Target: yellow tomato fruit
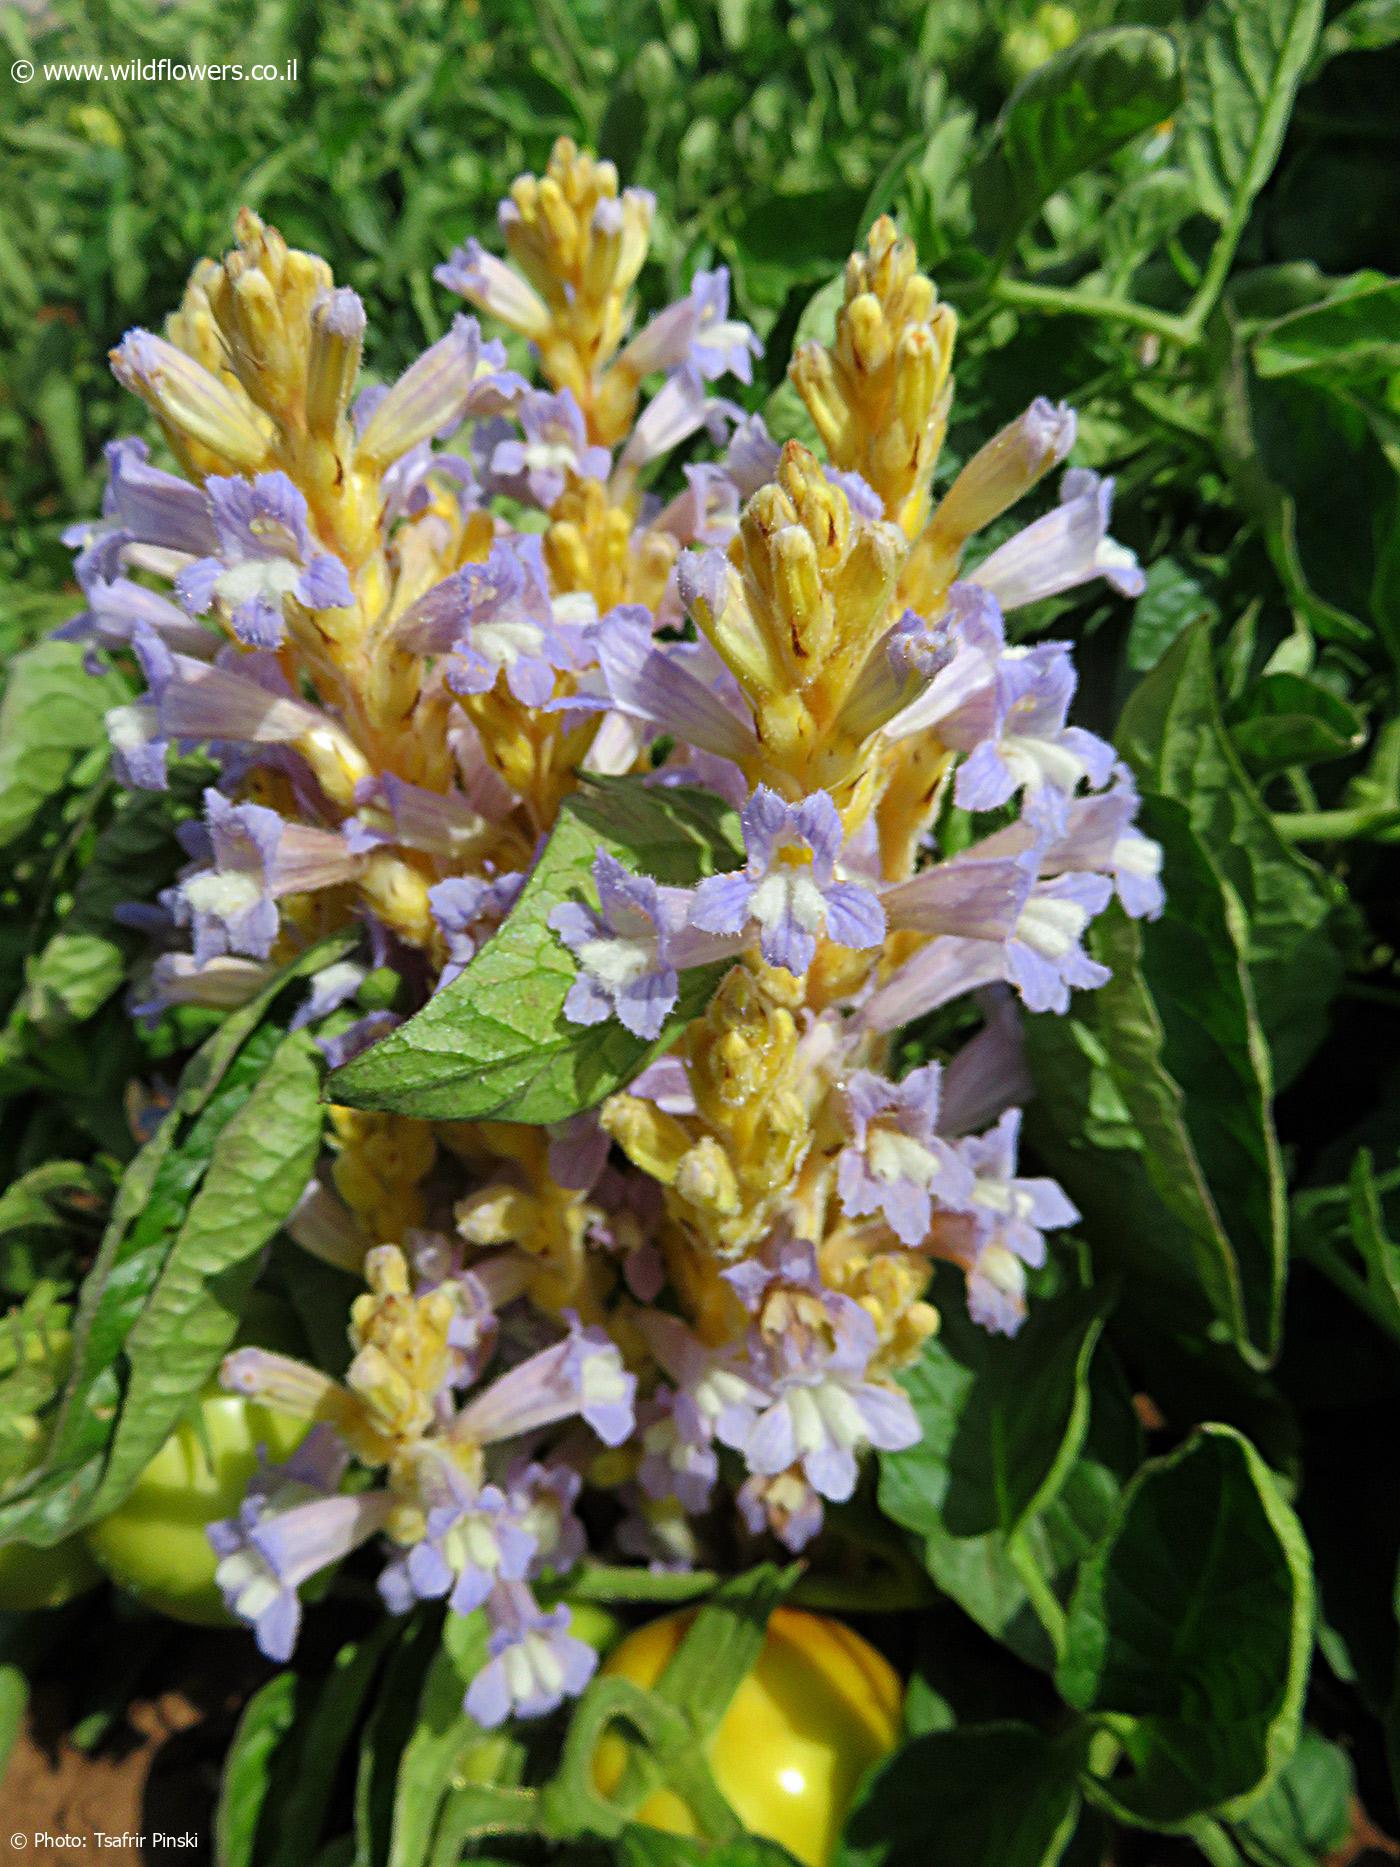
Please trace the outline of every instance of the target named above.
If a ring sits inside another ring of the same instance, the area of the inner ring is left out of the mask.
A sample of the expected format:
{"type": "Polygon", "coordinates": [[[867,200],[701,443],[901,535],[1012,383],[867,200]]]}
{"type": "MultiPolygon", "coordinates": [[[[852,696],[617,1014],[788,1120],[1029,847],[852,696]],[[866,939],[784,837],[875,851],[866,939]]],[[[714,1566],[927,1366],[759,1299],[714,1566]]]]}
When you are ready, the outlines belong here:
{"type": "Polygon", "coordinates": [[[115,1511],[82,1532],[87,1548],[110,1577],[156,1609],[182,1621],[214,1626],[232,1625],[214,1580],[216,1558],[205,1533],[208,1523],[235,1515],[257,1466],[259,1444],[274,1464],[288,1458],[308,1432],[307,1421],[211,1387],[143,1471],[131,1493],[115,1511]]]}
{"type": "MultiPolygon", "coordinates": [[[[717,1785],[750,1831],[779,1842],[809,1867],[825,1867],[832,1857],[844,1818],[864,1772],[894,1749],[901,1732],[902,1689],[896,1672],[878,1651],[838,1620],[780,1607],[770,1618],[766,1640],[755,1666],[741,1684],[706,1750],[717,1785]]],[[[645,1688],[653,1687],[679,1646],[694,1615],[678,1613],[651,1622],[625,1638],[604,1662],[602,1674],[622,1676],[645,1688]]],[[[672,1833],[693,1835],[698,1831],[688,1808],[674,1792],[660,1789],[641,1805],[634,1819],[672,1833]]],[[[605,1795],[615,1790],[625,1768],[626,1746],[610,1735],[599,1746],[595,1767],[596,1786],[605,1795]]]]}

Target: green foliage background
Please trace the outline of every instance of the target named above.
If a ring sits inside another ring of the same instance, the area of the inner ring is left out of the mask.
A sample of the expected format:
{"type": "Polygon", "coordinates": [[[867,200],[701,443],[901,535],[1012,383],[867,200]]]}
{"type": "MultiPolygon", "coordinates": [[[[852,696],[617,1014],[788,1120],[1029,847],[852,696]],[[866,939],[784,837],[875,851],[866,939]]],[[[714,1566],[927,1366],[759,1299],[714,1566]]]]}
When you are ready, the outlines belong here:
{"type": "MultiPolygon", "coordinates": [[[[1308,1867],[1344,1841],[1355,1799],[1396,1834],[1400,1344],[1400,867],[1400,250],[1400,5],[1394,0],[1088,0],[1080,7],[1015,0],[591,0],[69,5],[0,9],[10,59],[298,60],[295,85],[45,81],[4,91],[0,149],[0,651],[10,668],[0,715],[0,1293],[17,1307],[0,1335],[0,1538],[48,1543],[117,1501],[233,1335],[261,1244],[278,1229],[320,1130],[314,1064],[279,991],[220,1027],[189,1011],[135,1031],[121,993],[140,942],[111,913],[170,877],[201,774],[184,770],[169,797],[119,797],[106,775],[100,716],[124,685],[41,635],[77,607],[60,530],[97,507],[102,442],[141,424],[106,372],[105,351],[131,323],[159,326],[195,256],[221,248],[244,201],[328,259],[368,303],[370,369],[388,378],[443,328],[450,306],[430,272],[468,232],[491,240],[498,196],[568,131],[660,198],[648,308],[719,259],[769,348],[750,397],[780,436],[803,429],[782,369],[794,338],[830,323],[832,275],[877,211],[896,211],[961,318],[950,464],[1041,392],[1080,409],[1079,463],[1118,473],[1117,529],[1149,569],[1134,609],[1096,589],[1041,605],[1025,629],[1075,639],[1083,722],[1117,738],[1167,856],[1168,914],[1148,927],[1107,916],[1095,936],[1114,983],[1061,1018],[1031,1020],[1033,1146],[1085,1213],[1014,1346],[981,1337],[945,1291],[946,1328],[908,1379],[925,1438],[884,1465],[850,1522],[881,1564],[856,1587],[871,1633],[916,1656],[907,1745],[866,1789],[843,1842],[844,1867],[923,1867],[933,1832],[960,1867],[1182,1860],[1308,1867]],[[172,1116],[137,1153],[127,1083],[178,1076],[172,1116]]],[[[775,1867],[781,1852],[714,1829],[715,1848],[664,1841],[589,1798],[586,1737],[622,1713],[648,1738],[641,1770],[678,1780],[754,1651],[755,1624],[786,1588],[839,1606],[843,1577],[757,1571],[729,1586],[679,1671],[639,1704],[588,1696],[562,1756],[480,1736],[456,1711],[480,1627],[386,1627],[352,1604],[300,1665],[251,1699],[231,1755],[218,1829],[224,1861],[305,1860],[451,1864],[492,1836],[500,1857],[648,1867],[775,1867]]],[[[1,1626],[0,1755],[22,1700],[22,1671],[64,1640],[114,1638],[104,1609],[1,1626]]],[[[718,1582],[593,1570],[572,1584],[575,1599],[678,1600],[718,1582]]],[[[339,1300],[280,1244],[267,1274],[315,1340],[339,1300]]],[[[956,1035],[944,1018],[907,1036],[908,1063],[956,1035]]],[[[444,1016],[474,1016],[466,976],[444,1016]]]]}

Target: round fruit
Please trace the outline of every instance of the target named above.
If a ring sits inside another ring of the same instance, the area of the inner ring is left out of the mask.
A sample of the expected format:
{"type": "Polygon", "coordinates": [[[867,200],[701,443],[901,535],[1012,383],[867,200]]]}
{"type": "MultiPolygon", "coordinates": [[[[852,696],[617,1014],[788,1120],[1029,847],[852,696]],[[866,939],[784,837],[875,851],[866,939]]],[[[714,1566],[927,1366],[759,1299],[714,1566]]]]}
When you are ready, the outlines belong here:
{"type": "Polygon", "coordinates": [[[112,1580],[134,1591],[147,1604],[178,1619],[204,1625],[231,1625],[214,1580],[216,1559],[205,1532],[209,1523],[235,1515],[257,1465],[260,1444],[274,1463],[288,1458],[308,1432],[308,1422],[211,1386],[147,1466],[126,1499],[115,1511],[82,1532],[88,1549],[112,1580]]]}
{"type": "MultiPolygon", "coordinates": [[[[825,1867],[833,1855],[844,1817],[865,1771],[892,1751],[900,1736],[902,1691],[897,1674],[878,1651],[838,1620],[797,1610],[777,1609],[769,1620],[766,1642],[753,1669],[742,1682],[706,1750],[717,1785],[748,1829],[783,1845],[809,1867],[825,1867]]],[[[602,1674],[622,1676],[645,1688],[654,1685],[680,1644],[693,1616],[680,1612],[651,1622],[627,1637],[604,1662],[602,1674]]],[[[673,1791],[659,1789],[642,1804],[634,1819],[672,1833],[692,1835],[698,1831],[688,1808],[673,1791]]],[[[611,1735],[599,1747],[595,1769],[597,1788],[606,1795],[616,1788],[625,1766],[625,1746],[611,1735]]]]}

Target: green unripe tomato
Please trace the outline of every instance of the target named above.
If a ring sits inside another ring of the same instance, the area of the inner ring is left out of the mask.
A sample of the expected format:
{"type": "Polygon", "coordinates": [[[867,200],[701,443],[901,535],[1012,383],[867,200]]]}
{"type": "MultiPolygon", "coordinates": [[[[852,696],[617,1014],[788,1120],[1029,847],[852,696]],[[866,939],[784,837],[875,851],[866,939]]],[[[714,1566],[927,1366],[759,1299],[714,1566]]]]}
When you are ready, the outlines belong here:
{"type": "Polygon", "coordinates": [[[17,1542],[0,1549],[0,1612],[23,1612],[60,1607],[98,1584],[104,1577],[79,1536],[73,1536],[48,1549],[17,1542]]]}
{"type": "Polygon", "coordinates": [[[88,1550],[109,1576],[153,1608],[185,1622],[218,1626],[231,1624],[214,1581],[216,1558],[205,1533],[209,1523],[235,1515],[257,1465],[259,1444],[273,1463],[287,1459],[308,1432],[308,1422],[211,1386],[147,1466],[127,1498],[114,1512],[82,1532],[88,1550]]]}
{"type": "MultiPolygon", "coordinates": [[[[808,1867],[827,1867],[834,1854],[843,1821],[864,1772],[894,1749],[902,1728],[902,1687],[895,1671],[877,1650],[837,1619],[798,1610],[778,1609],[770,1618],[764,1646],[705,1748],[717,1786],[749,1831],[779,1842],[808,1867]]],[[[650,1622],[627,1637],[603,1662],[602,1675],[623,1677],[647,1689],[654,1685],[675,1653],[694,1617],[685,1611],[650,1622]]],[[[675,1834],[697,1833],[689,1808],[672,1790],[655,1790],[636,1812],[637,1821],[675,1834]]],[[[599,1746],[594,1763],[595,1786],[606,1796],[616,1788],[625,1767],[625,1746],[610,1733],[599,1746]]]]}

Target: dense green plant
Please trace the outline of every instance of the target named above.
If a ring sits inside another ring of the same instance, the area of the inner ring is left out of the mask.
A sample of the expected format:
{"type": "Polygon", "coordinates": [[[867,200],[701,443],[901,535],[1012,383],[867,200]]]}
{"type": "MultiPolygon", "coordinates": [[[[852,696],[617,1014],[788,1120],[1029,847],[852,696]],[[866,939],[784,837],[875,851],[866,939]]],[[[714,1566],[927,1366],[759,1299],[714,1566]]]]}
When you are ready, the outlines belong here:
{"type": "MultiPolygon", "coordinates": [[[[815,1605],[888,1608],[861,1624],[913,1667],[906,1744],[867,1785],[842,1844],[849,1867],[948,1859],[1010,1866],[1174,1858],[1305,1867],[1344,1841],[1352,1796],[1395,1832],[1400,1467],[1386,1427],[1400,1394],[1400,1014],[1393,846],[1400,834],[1400,348],[1394,226],[1400,12],[1385,0],[1209,0],[1189,17],[1160,6],[718,5],[392,7],[256,8],[235,30],[261,57],[302,59],[298,89],[41,85],[0,131],[5,195],[34,205],[0,229],[0,432],[13,455],[1,552],[8,651],[75,608],[58,531],[93,505],[99,444],[126,426],[103,354],[130,322],[158,323],[197,252],[221,249],[240,202],[323,253],[366,301],[386,379],[446,326],[432,270],[561,131],[597,146],[661,201],[647,309],[718,259],[769,350],[747,399],[778,436],[811,431],[782,367],[794,339],[829,338],[841,292],[821,288],[881,209],[907,227],[961,323],[951,465],[1043,391],[1079,408],[1077,463],[1118,473],[1118,528],[1148,572],[1135,609],[1073,591],[1024,613],[1019,635],[1074,640],[1084,713],[1131,765],[1166,862],[1167,913],[1143,925],[1110,912],[1092,936],[1112,983],[1029,1025],[1035,1153],[1081,1207],[1079,1264],[1062,1251],[1016,1343],[989,1342],[943,1299],[944,1327],[906,1378],[922,1441],[890,1455],[848,1522],[876,1570],[797,1582],[815,1605]]],[[[0,1288],[18,1307],[0,1348],[0,1405],[48,1425],[54,1486],[35,1540],[61,1536],[78,1493],[116,1503],[149,1452],[140,1404],[173,1340],[194,1344],[150,1419],[196,1395],[219,1312],[219,1234],[209,1218],[237,1183],[241,1223],[276,1233],[319,1133],[314,1063],[275,993],[223,1021],[189,1008],[133,1029],[120,996],[141,941],[111,911],[170,880],[204,775],[190,764],[163,795],[121,794],[107,775],[102,713],[131,690],[121,668],[85,676],[78,647],[48,641],[14,658],[0,722],[1,982],[9,1009],[0,1039],[0,1288]],[[113,1257],[142,1292],[164,1293],[127,1352],[113,1257]],[[149,1085],[180,1081],[157,1145],[128,1163],[152,1122],[149,1085]],[[93,1432],[87,1398],[126,1397],[116,1439],[93,1432]],[[248,1184],[249,1135],[266,1147],[248,1184]]],[[[639,1867],[770,1867],[779,1850],[731,1838],[708,1850],[625,1826],[589,1790],[590,1735],[623,1704],[596,1686],[563,1748],[483,1735],[457,1709],[485,1637],[474,1621],[385,1626],[347,1598],[298,1666],[252,1699],[231,1756],[219,1823],[225,1860],[349,1859],[341,1781],[353,1780],[356,1861],[551,1858],[639,1867]]],[[[664,1775],[718,1719],[791,1575],[762,1566],[737,1579],[586,1568],[563,1588],[574,1602],[713,1598],[682,1673],[632,1710],[664,1775]]],[[[198,4],[158,14],[118,5],[9,32],[15,57],[229,56],[231,21],[198,4]]],[[[281,1240],[267,1275],[317,1349],[343,1289],[281,1240]]],[[[21,1655],[102,1624],[92,1604],[10,1635],[21,1655]]],[[[904,1036],[909,1067],[958,1034],[939,1013],[904,1036]]],[[[32,1454],[25,1436],[0,1437],[0,1475],[19,1499],[32,1454]]]]}

